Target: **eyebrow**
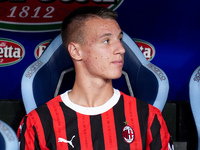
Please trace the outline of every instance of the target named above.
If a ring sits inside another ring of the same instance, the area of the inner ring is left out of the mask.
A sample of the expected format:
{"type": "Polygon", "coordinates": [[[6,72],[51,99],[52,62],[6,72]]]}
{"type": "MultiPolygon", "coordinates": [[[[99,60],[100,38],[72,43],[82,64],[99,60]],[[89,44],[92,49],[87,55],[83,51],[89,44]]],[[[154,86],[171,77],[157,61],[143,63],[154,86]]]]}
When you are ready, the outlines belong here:
{"type": "Polygon", "coordinates": [[[100,39],[105,37],[113,35],[110,33],[106,33],[104,34],[99,37],[100,39]]]}
{"type": "MultiPolygon", "coordinates": [[[[102,38],[113,35],[110,33],[106,33],[102,35],[98,38],[102,38]]],[[[119,34],[119,36],[123,36],[123,33],[122,30],[119,34]]]]}

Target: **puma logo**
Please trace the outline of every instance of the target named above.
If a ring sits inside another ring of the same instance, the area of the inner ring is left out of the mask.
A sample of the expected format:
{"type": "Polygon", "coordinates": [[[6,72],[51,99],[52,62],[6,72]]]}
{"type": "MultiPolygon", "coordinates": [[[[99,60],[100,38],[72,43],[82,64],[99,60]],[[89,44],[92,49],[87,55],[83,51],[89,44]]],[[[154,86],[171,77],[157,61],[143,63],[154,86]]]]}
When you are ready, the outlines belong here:
{"type": "Polygon", "coordinates": [[[74,146],[72,142],[72,141],[75,137],[75,134],[71,139],[70,141],[67,140],[63,138],[58,138],[58,142],[62,142],[70,144],[72,147],[73,149],[74,147],[74,146]]]}

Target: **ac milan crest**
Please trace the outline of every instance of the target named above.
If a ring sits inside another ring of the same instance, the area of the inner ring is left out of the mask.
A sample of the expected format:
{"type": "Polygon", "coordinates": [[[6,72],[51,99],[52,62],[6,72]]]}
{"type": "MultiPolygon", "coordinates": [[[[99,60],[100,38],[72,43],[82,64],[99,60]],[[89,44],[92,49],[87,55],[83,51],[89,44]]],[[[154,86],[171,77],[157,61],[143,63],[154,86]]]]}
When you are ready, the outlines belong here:
{"type": "Polygon", "coordinates": [[[135,135],[133,129],[128,125],[124,126],[124,127],[122,131],[122,135],[126,143],[127,142],[129,144],[133,142],[135,138],[135,135]]]}

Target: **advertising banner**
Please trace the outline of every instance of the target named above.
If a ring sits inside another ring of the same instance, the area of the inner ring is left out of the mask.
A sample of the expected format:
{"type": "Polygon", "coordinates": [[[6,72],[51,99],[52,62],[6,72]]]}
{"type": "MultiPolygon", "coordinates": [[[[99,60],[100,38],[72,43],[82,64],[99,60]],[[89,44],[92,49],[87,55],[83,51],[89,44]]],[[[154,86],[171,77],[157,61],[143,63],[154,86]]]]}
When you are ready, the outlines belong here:
{"type": "Polygon", "coordinates": [[[66,15],[76,8],[83,6],[101,6],[106,7],[110,9],[115,10],[123,3],[123,0],[58,0],[35,0],[37,1],[29,0],[0,0],[0,70],[1,74],[0,85],[0,99],[5,100],[16,100],[21,99],[21,80],[23,73],[27,66],[39,58],[42,53],[45,49],[48,44],[60,33],[60,26],[62,21],[66,15]]]}
{"type": "Polygon", "coordinates": [[[200,14],[199,12],[200,2],[194,0],[187,2],[186,0],[180,1],[165,0],[161,1],[157,0],[153,1],[143,0],[144,1],[126,0],[33,0],[0,0],[0,84],[0,100],[18,100],[22,99],[21,94],[21,78],[26,67],[39,58],[46,47],[60,32],[60,25],[64,17],[76,8],[89,5],[94,5],[103,6],[118,12],[119,16],[117,20],[123,31],[125,31],[136,42],[146,58],[154,64],[161,68],[167,75],[170,82],[169,101],[189,101],[188,90],[188,85],[190,77],[195,68],[200,65],[199,56],[200,56],[199,43],[200,39],[199,35],[200,31],[200,25],[199,20],[200,14]]]}

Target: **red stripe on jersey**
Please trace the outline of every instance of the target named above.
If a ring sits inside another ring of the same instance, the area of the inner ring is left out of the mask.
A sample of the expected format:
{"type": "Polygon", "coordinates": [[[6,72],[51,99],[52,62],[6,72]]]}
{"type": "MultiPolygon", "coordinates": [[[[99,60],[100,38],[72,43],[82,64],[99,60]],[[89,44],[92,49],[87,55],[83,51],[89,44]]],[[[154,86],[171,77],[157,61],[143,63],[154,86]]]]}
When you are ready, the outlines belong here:
{"type": "Polygon", "coordinates": [[[123,95],[125,100],[124,99],[125,114],[126,120],[124,121],[127,121],[129,126],[133,129],[134,133],[134,140],[130,145],[130,150],[141,149],[142,147],[142,143],[140,130],[138,116],[136,103],[136,99],[135,98],[131,98],[131,97],[127,95],[123,95]]]}
{"type": "Polygon", "coordinates": [[[115,125],[113,110],[114,109],[110,109],[110,110],[105,113],[104,113],[100,116],[102,116],[102,123],[104,136],[105,150],[112,150],[110,149],[114,150],[117,149],[118,145],[117,147],[117,141],[115,125]]]}
{"type": "Polygon", "coordinates": [[[48,103],[47,102],[47,106],[49,110],[52,117],[53,123],[53,127],[55,132],[55,136],[56,140],[57,148],[59,150],[63,149],[68,150],[68,143],[64,142],[60,142],[59,139],[67,140],[66,129],[66,127],[64,115],[59,103],[60,101],[61,103],[61,98],[56,96],[57,100],[51,101],[48,103]]]}
{"type": "Polygon", "coordinates": [[[151,110],[150,108],[150,112],[152,110],[153,113],[158,115],[157,116],[159,122],[161,126],[160,131],[160,136],[162,144],[162,149],[160,150],[168,150],[168,144],[170,141],[170,134],[169,134],[167,126],[164,120],[160,111],[161,110],[159,110],[154,107],[151,108],[151,107],[150,106],[151,110]]]}
{"type": "Polygon", "coordinates": [[[91,132],[90,117],[87,115],[83,115],[79,113],[77,113],[77,118],[79,131],[79,135],[81,147],[80,149],[89,150],[93,150],[92,140],[91,136],[91,132]]]}
{"type": "Polygon", "coordinates": [[[155,112],[154,107],[151,107],[150,105],[149,110],[149,115],[147,129],[147,137],[146,150],[150,150],[150,144],[153,140],[152,134],[150,129],[153,122],[155,116],[155,112]]]}
{"type": "Polygon", "coordinates": [[[21,121],[17,131],[17,138],[19,139],[20,134],[22,130],[22,126],[24,122],[24,117],[21,121]]]}
{"type": "Polygon", "coordinates": [[[153,137],[150,129],[153,121],[154,119],[155,114],[153,114],[152,109],[152,107],[149,107],[149,115],[147,129],[147,137],[146,146],[146,150],[150,150],[150,144],[153,140],[153,137]],[[152,115],[151,113],[152,111],[152,115]]]}
{"type": "Polygon", "coordinates": [[[26,125],[27,125],[27,128],[24,134],[25,140],[25,150],[35,149],[34,140],[35,142],[35,133],[32,127],[32,125],[29,121],[26,125]]]}
{"type": "Polygon", "coordinates": [[[170,135],[169,135],[167,127],[160,111],[156,108],[152,106],[150,106],[149,109],[149,115],[150,113],[149,117],[147,133],[147,150],[150,150],[150,144],[153,140],[152,134],[150,129],[156,114],[157,114],[157,117],[161,126],[160,131],[162,146],[162,150],[164,150],[168,149],[168,145],[170,137],[170,135]]]}
{"type": "MultiPolygon", "coordinates": [[[[49,150],[46,146],[46,141],[45,139],[43,127],[39,117],[36,111],[34,110],[28,115],[30,116],[26,119],[29,119],[29,117],[31,121],[27,121],[27,130],[29,130],[29,133],[28,135],[25,132],[25,138],[27,141],[30,137],[32,135],[29,135],[29,134],[34,133],[34,137],[35,139],[35,134],[33,130],[32,124],[33,124],[34,124],[38,135],[39,141],[40,141],[39,144],[42,150],[49,150]],[[32,121],[32,123],[30,122],[32,121]],[[26,136],[30,136],[28,137],[26,136]]],[[[32,147],[33,145],[33,149],[35,149],[34,147],[34,141],[36,140],[32,139],[27,143],[29,148],[28,149],[26,144],[25,150],[27,150],[31,149],[30,146],[32,147]],[[33,143],[31,143],[32,141],[33,143]]]]}

